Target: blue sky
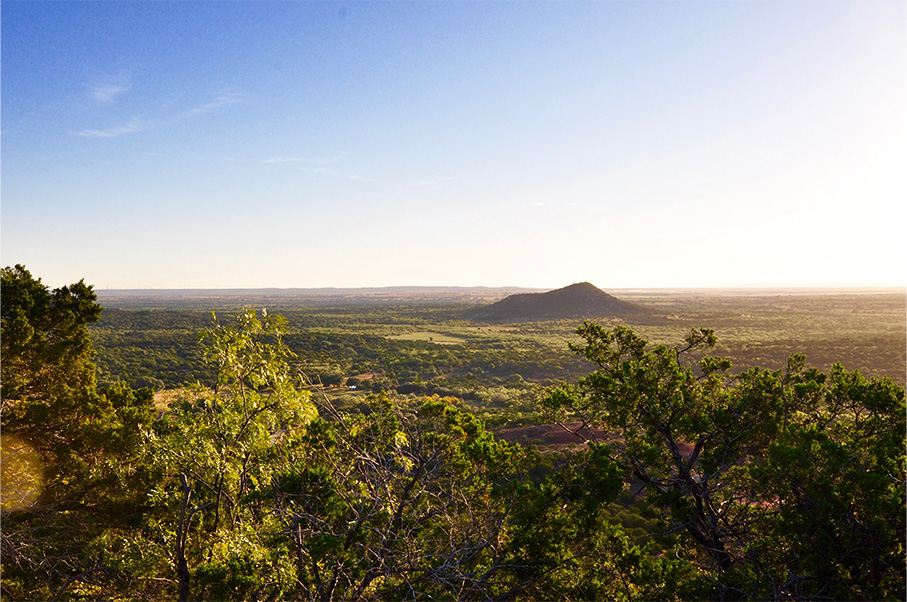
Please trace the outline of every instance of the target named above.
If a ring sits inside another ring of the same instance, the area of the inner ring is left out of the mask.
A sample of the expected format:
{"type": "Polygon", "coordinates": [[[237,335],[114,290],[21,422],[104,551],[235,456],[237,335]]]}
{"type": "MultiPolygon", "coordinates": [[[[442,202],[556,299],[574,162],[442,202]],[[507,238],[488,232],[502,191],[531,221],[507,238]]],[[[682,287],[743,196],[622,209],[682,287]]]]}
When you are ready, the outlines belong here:
{"type": "Polygon", "coordinates": [[[905,285],[904,201],[907,197],[907,21],[904,1],[724,2],[67,2],[3,1],[1,42],[2,265],[23,264],[53,287],[83,278],[99,288],[287,287],[429,285],[556,287],[587,280],[602,288],[798,284],[905,285]]]}

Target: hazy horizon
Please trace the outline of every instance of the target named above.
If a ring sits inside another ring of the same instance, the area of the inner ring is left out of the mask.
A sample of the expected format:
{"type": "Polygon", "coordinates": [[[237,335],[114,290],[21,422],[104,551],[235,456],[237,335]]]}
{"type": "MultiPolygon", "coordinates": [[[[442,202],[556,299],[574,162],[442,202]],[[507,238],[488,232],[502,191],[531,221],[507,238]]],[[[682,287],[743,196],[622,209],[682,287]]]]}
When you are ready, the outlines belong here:
{"type": "MultiPolygon", "coordinates": [[[[514,285],[490,286],[481,285],[475,286],[456,285],[452,286],[438,285],[402,285],[355,287],[265,287],[171,288],[99,288],[95,285],[94,290],[101,295],[113,293],[160,293],[209,292],[215,294],[225,294],[239,292],[276,292],[280,293],[337,291],[339,293],[354,292],[407,291],[472,291],[546,291],[564,288],[571,284],[550,287],[530,287],[514,285]]],[[[870,286],[842,285],[830,283],[820,284],[745,284],[705,287],[595,287],[607,291],[732,291],[736,290],[769,291],[802,290],[829,291],[867,290],[872,291],[906,291],[904,286],[870,286]]]]}
{"type": "Polygon", "coordinates": [[[1,248],[3,266],[21,264],[52,288],[83,279],[101,290],[288,288],[380,288],[392,286],[515,286],[550,290],[585,280],[602,289],[837,287],[900,287],[906,285],[903,201],[907,193],[907,4],[898,2],[744,2],[488,2],[2,2],[1,248]]]}

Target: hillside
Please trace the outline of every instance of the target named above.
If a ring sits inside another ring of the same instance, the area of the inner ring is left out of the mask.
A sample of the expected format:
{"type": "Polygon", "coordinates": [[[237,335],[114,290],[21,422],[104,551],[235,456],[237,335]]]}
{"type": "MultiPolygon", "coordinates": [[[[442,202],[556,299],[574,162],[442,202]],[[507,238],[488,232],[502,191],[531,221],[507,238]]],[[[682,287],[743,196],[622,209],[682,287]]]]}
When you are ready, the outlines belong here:
{"type": "Polygon", "coordinates": [[[647,310],[641,306],[623,301],[601,290],[586,281],[544,293],[532,293],[511,295],[500,301],[474,311],[470,315],[471,319],[493,322],[511,322],[576,318],[600,318],[608,316],[620,316],[645,312],[647,310]]]}

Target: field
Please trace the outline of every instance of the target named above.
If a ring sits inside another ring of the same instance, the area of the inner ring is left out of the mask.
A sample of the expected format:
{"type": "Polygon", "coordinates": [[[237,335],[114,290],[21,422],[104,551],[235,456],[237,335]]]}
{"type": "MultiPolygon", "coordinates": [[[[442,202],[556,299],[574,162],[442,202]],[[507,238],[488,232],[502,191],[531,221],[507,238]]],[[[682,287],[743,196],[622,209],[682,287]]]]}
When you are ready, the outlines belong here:
{"type": "MultiPolygon", "coordinates": [[[[287,342],[299,356],[299,368],[341,403],[354,404],[370,391],[389,390],[402,395],[456,395],[493,426],[512,427],[531,423],[534,415],[533,401],[540,386],[582,375],[591,367],[568,350],[567,343],[575,340],[576,320],[491,324],[473,322],[464,317],[467,311],[505,296],[506,292],[484,291],[395,290],[392,294],[365,293],[336,296],[246,294],[229,296],[99,296],[105,312],[93,329],[101,384],[121,379],[132,385],[165,390],[212,378],[196,340],[200,331],[211,326],[212,309],[222,321],[243,306],[265,307],[288,318],[287,342]]],[[[809,364],[827,370],[834,361],[869,376],[888,377],[904,387],[907,326],[903,289],[845,290],[635,290],[611,291],[618,298],[643,305],[652,311],[625,324],[651,342],[677,346],[691,327],[713,328],[719,340],[715,353],[733,360],[736,371],[756,366],[772,369],[783,368],[789,355],[803,352],[809,364]]],[[[606,318],[598,321],[608,324],[620,322],[606,318]]]]}
{"type": "Polygon", "coordinates": [[[427,331],[420,331],[395,335],[387,337],[392,340],[409,341],[427,341],[442,345],[456,345],[465,343],[469,340],[464,337],[449,334],[427,331]]]}
{"type": "Polygon", "coordinates": [[[905,378],[905,327],[907,316],[904,290],[880,290],[819,292],[806,290],[797,292],[727,292],[723,294],[695,292],[641,293],[624,297],[660,311],[669,321],[664,325],[637,325],[638,331],[653,340],[676,342],[676,334],[691,326],[714,328],[719,340],[717,352],[734,360],[736,365],[743,367],[759,366],[767,368],[780,368],[791,353],[804,353],[811,365],[826,369],[836,361],[850,369],[858,369],[866,375],[887,376],[903,386],[905,378]]]}

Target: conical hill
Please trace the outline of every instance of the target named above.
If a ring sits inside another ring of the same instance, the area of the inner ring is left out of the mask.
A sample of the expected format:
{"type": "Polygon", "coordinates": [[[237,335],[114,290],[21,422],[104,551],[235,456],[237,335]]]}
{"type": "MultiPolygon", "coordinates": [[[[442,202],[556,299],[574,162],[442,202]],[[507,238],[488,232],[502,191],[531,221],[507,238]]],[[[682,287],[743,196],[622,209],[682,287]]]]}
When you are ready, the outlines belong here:
{"type": "Polygon", "coordinates": [[[543,293],[515,294],[493,304],[474,311],[471,316],[473,319],[490,322],[508,322],[553,320],[573,318],[586,319],[593,319],[639,313],[647,311],[643,307],[618,299],[587,282],[583,282],[543,293]]]}

